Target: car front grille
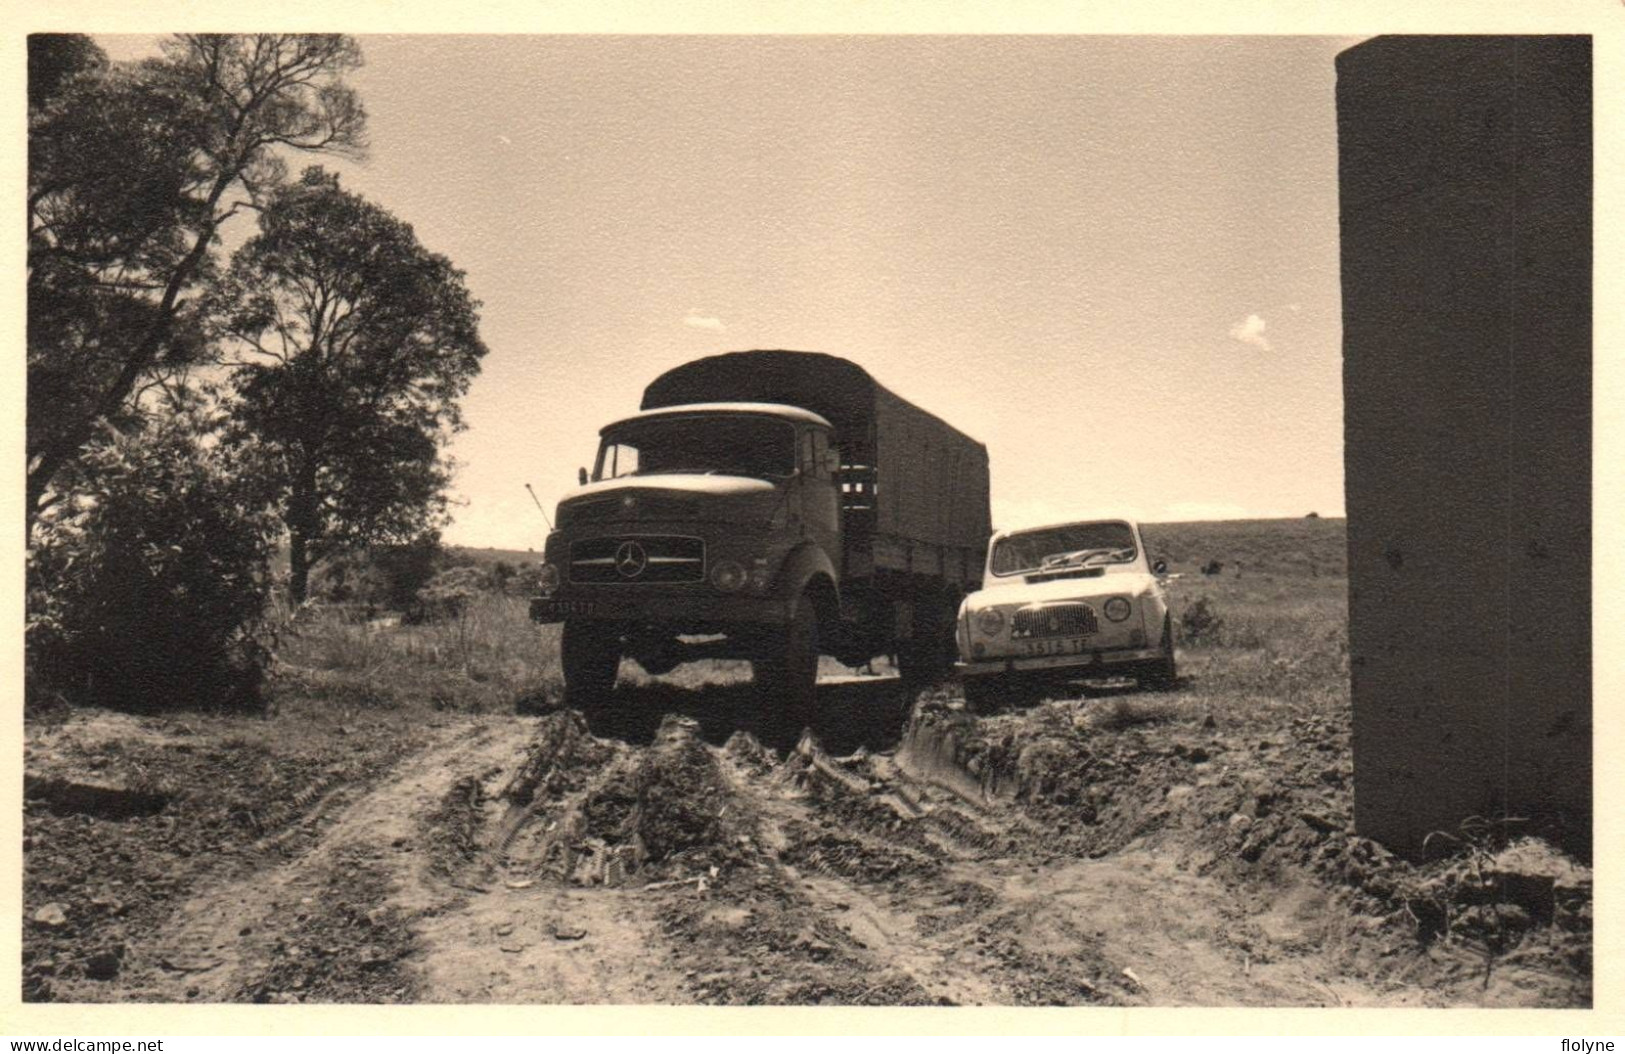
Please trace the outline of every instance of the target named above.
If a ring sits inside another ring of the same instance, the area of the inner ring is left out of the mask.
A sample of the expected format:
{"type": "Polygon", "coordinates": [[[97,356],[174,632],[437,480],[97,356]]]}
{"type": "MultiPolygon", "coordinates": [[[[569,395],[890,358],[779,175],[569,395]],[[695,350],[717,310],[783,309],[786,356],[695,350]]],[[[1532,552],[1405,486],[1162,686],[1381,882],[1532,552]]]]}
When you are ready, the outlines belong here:
{"type": "Polygon", "coordinates": [[[612,536],[581,540],[571,545],[569,578],[572,583],[626,584],[695,582],[705,580],[705,546],[701,539],[681,536],[639,536],[612,536]]]}
{"type": "Polygon", "coordinates": [[[1015,613],[1012,622],[1012,637],[1019,639],[1030,638],[1093,636],[1098,630],[1097,616],[1092,606],[1081,603],[1070,603],[1018,609],[1015,613]]]}

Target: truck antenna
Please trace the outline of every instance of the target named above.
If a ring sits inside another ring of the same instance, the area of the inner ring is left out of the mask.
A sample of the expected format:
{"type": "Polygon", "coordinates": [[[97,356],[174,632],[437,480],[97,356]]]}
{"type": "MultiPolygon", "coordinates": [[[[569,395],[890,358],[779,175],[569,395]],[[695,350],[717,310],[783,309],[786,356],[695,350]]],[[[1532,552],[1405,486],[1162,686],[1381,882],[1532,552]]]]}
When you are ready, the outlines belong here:
{"type": "Polygon", "coordinates": [[[531,485],[528,482],[523,485],[529,493],[548,525],[550,532],[553,528],[550,518],[547,515],[544,508],[537,497],[531,485]]]}

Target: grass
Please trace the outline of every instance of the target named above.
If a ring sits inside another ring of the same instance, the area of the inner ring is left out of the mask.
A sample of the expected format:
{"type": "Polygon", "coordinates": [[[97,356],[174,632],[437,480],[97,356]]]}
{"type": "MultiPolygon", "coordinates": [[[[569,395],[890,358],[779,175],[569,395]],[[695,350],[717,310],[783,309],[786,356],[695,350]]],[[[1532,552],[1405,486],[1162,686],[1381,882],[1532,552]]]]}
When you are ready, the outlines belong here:
{"type": "Polygon", "coordinates": [[[540,691],[557,691],[563,680],[558,659],[558,626],[539,626],[529,621],[526,598],[486,593],[474,598],[460,617],[423,625],[402,625],[386,620],[355,624],[327,614],[307,622],[282,624],[275,679],[279,689],[370,706],[426,706],[437,711],[492,712],[511,710],[519,696],[540,691]]]}
{"type": "MultiPolygon", "coordinates": [[[[1147,549],[1168,560],[1176,578],[1168,591],[1176,625],[1187,608],[1204,598],[1223,624],[1200,640],[1179,642],[1180,687],[1172,693],[1118,701],[1124,712],[1108,722],[1127,726],[1146,721],[1203,720],[1209,715],[1273,726],[1292,712],[1325,711],[1349,707],[1344,523],[1321,519],[1146,525],[1147,549]],[[1220,575],[1202,576],[1199,568],[1215,559],[1225,565],[1220,575]]],[[[422,707],[463,712],[509,712],[520,697],[540,693],[555,696],[562,686],[557,625],[539,626],[529,622],[525,597],[488,593],[475,596],[461,617],[427,625],[350,622],[335,614],[297,623],[282,613],[274,693],[309,695],[354,708],[422,707]]],[[[747,663],[710,660],[682,666],[660,680],[689,688],[748,680],[747,663]]],[[[627,683],[645,684],[653,680],[629,660],[620,673],[627,683]]],[[[825,658],[820,672],[827,675],[851,672],[825,658]]]]}

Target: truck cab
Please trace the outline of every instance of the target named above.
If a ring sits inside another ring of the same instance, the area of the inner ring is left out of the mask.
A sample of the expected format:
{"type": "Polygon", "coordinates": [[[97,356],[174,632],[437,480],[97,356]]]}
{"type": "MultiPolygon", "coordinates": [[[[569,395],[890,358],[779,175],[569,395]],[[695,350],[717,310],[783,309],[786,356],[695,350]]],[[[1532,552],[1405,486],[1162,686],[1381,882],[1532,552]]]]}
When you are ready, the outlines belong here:
{"type": "Polygon", "coordinates": [[[561,498],[530,615],[538,622],[562,622],[561,653],[568,705],[590,710],[610,700],[620,659],[630,657],[655,676],[698,658],[749,659],[763,701],[794,736],[809,716],[820,653],[855,667],[881,654],[896,654],[904,674],[916,680],[947,671],[952,661],[954,613],[960,597],[977,580],[988,528],[985,448],[883,389],[862,368],[832,356],[804,352],[754,351],[712,356],[668,371],[648,386],[641,411],[603,426],[591,469],[581,469],[578,487],[561,498]],[[955,485],[970,495],[968,510],[956,505],[955,485]]]}
{"type": "MultiPolygon", "coordinates": [[[[544,595],[532,607],[536,619],[653,620],[681,635],[707,635],[741,622],[775,625],[786,621],[787,588],[806,584],[781,581],[792,553],[808,546],[824,554],[839,552],[841,527],[836,476],[838,460],[827,419],[787,404],[741,403],[696,404],[646,411],[605,426],[588,480],[560,500],[556,524],[545,549],[544,595]]],[[[643,665],[670,668],[651,653],[632,651],[643,665]]]]}

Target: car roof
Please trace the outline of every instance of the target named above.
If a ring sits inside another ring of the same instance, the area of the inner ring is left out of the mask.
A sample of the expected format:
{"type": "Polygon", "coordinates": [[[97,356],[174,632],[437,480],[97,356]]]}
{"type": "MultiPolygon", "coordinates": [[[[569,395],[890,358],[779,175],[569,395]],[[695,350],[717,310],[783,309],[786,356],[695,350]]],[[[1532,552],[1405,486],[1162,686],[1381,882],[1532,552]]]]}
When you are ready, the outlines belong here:
{"type": "Polygon", "coordinates": [[[827,419],[820,415],[804,409],[786,404],[751,402],[712,402],[681,404],[642,411],[636,414],[612,422],[601,429],[601,434],[628,422],[667,417],[703,414],[744,414],[775,417],[782,420],[816,425],[826,428],[833,427],[827,419]]]}

